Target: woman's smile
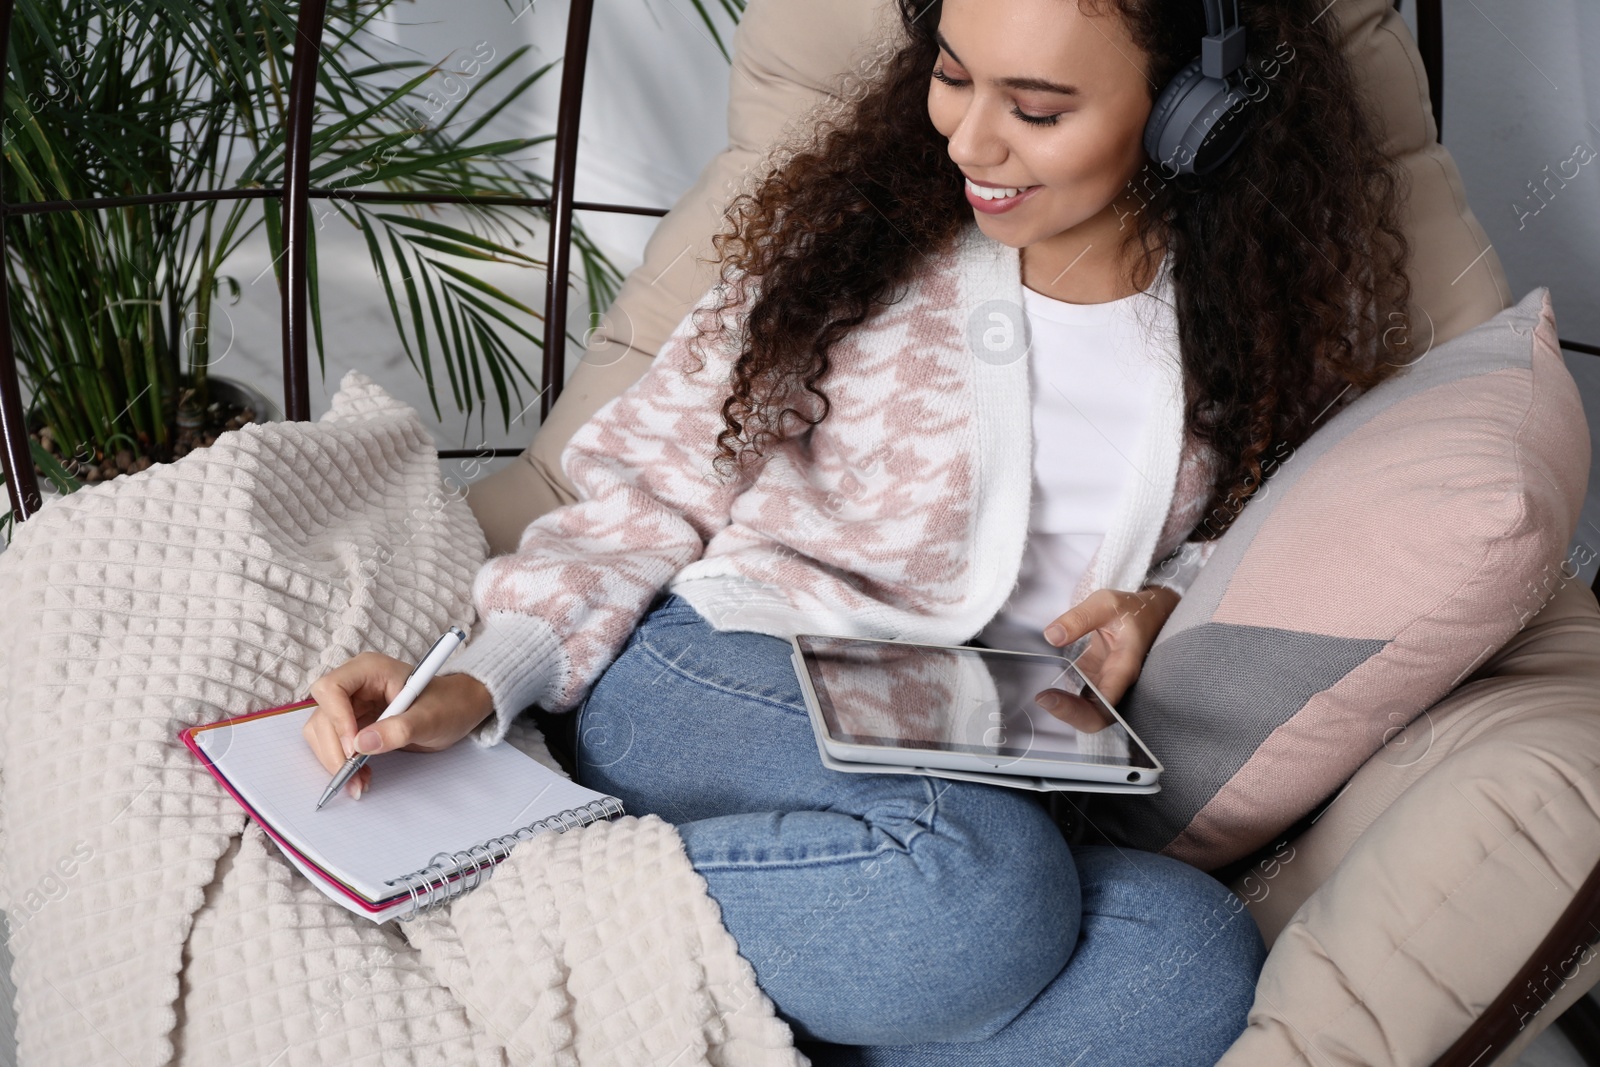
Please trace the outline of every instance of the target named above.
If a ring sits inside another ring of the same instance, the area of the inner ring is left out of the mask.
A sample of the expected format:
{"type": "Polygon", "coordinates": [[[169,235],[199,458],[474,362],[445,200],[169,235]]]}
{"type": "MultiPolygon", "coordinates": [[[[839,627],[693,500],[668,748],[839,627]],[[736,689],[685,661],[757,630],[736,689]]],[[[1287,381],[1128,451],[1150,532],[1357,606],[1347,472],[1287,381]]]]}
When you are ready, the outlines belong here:
{"type": "Polygon", "coordinates": [[[981,185],[969,178],[964,183],[965,193],[968,201],[976,210],[990,214],[999,214],[1010,210],[1030,198],[1043,185],[1035,185],[1020,187],[1005,187],[981,185]]]}

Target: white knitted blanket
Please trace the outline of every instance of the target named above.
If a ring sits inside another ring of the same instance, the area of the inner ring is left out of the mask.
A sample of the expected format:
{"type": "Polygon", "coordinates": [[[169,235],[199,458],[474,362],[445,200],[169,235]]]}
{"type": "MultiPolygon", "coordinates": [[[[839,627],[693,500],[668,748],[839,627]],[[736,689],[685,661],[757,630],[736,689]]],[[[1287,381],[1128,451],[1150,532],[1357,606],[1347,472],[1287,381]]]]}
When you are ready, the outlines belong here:
{"type": "MultiPolygon", "coordinates": [[[[805,1066],[786,1024],[775,1016],[670,825],[653,816],[625,818],[525,841],[480,889],[416,923],[379,926],[345,911],[311,888],[176,738],[180,728],[298,699],[323,672],[366,648],[414,660],[449,623],[472,624],[470,588],[487,546],[463,499],[445,492],[432,442],[414,412],[353,371],[320,422],[253,425],[179,461],[54,501],[21,528],[0,561],[0,906],[10,919],[21,1065],[451,1064],[805,1066]]],[[[553,766],[535,731],[521,726],[511,740],[553,766]]]]}

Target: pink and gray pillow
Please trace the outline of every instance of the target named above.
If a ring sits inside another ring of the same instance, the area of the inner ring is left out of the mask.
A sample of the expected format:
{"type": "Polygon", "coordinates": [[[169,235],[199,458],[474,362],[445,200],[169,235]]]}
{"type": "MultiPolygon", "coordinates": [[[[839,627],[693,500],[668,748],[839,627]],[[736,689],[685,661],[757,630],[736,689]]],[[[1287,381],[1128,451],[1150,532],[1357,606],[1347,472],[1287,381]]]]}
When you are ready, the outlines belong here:
{"type": "Polygon", "coordinates": [[[1539,610],[1561,575],[1584,496],[1590,463],[1590,437],[1579,394],[1560,354],[1548,291],[1540,288],[1493,319],[1432,350],[1340,411],[1281,464],[1229,529],[1163,629],[1120,710],[1166,766],[1162,792],[1152,796],[1090,798],[1092,823],[1113,841],[1175,856],[1209,871],[1265,846],[1328,798],[1395,733],[1459,684],[1539,610]]]}

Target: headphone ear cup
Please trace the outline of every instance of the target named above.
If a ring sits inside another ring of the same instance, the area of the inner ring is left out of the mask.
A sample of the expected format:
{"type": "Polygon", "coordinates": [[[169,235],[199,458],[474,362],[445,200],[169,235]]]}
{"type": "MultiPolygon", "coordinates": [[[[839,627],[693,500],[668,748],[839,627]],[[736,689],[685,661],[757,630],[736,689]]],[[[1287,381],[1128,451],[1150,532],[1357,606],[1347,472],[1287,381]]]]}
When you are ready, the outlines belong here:
{"type": "Polygon", "coordinates": [[[1174,76],[1157,96],[1143,134],[1143,146],[1148,156],[1159,163],[1165,156],[1164,149],[1169,151],[1175,145],[1169,145],[1168,127],[1174,111],[1182,100],[1191,92],[1197,79],[1202,77],[1200,57],[1196,57],[1174,76]]]}
{"type": "Polygon", "coordinates": [[[1167,173],[1203,175],[1224,162],[1241,144],[1247,125],[1237,111],[1246,99],[1242,92],[1225,81],[1207,77],[1202,73],[1201,60],[1197,57],[1183,68],[1164,89],[1154,105],[1145,129],[1143,141],[1146,153],[1167,173]]]}

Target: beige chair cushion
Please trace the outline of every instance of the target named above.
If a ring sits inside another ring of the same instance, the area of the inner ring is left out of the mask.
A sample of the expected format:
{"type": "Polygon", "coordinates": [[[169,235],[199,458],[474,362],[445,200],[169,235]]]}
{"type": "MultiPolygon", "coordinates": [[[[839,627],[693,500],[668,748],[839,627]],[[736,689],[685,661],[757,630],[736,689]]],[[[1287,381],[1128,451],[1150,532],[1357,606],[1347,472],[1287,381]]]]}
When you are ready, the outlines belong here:
{"type": "MultiPolygon", "coordinates": [[[[710,238],[740,183],[754,178],[772,146],[804,131],[807,111],[837,99],[848,74],[899,37],[895,4],[887,0],[751,0],[735,34],[728,117],[729,147],[708,164],[700,178],[659,225],[647,245],[643,264],[629,275],[530,447],[517,462],[472,485],[467,496],[495,554],[514,549],[524,527],[540,514],[575,497],[558,461],[568,439],[600,406],[640,377],[667,336],[715,279],[710,238]]],[[[1500,262],[1466,201],[1457,167],[1436,137],[1420,55],[1403,21],[1386,0],[1343,0],[1330,8],[1345,34],[1351,59],[1384,127],[1388,150],[1402,161],[1412,183],[1405,224],[1416,251],[1411,273],[1415,294],[1412,332],[1423,343],[1445,341],[1486,320],[1513,302],[1500,262]]]]}
{"type": "MultiPolygon", "coordinates": [[[[1308,830],[1232,881],[1272,945],[1247,1029],[1220,1067],[1303,1064],[1375,1067],[1432,1063],[1506,987],[1538,947],[1600,858],[1600,607],[1582,582],[1556,577],[1550,601],[1506,646],[1365,764],[1308,830]]],[[[1592,985],[1598,970],[1592,963],[1565,979],[1564,1004],[1592,985]]],[[[1528,1040],[1559,1013],[1528,996],[1528,1040]]]]}

